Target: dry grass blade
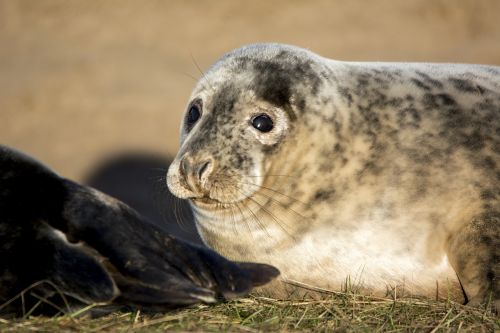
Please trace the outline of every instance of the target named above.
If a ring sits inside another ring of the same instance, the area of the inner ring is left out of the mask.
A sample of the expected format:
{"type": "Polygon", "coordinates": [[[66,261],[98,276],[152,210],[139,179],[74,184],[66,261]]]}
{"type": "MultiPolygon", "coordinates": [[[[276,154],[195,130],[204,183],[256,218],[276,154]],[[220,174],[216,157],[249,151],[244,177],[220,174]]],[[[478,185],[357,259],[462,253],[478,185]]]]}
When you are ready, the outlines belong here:
{"type": "Polygon", "coordinates": [[[494,332],[500,330],[500,320],[489,311],[448,302],[439,302],[432,300],[401,299],[371,300],[365,297],[339,294],[320,299],[305,299],[298,301],[280,300],[264,297],[251,297],[216,305],[201,305],[177,310],[164,314],[146,314],[138,312],[124,313],[113,313],[99,318],[81,317],[75,320],[68,315],[56,318],[42,317],[33,317],[23,320],[0,320],[0,332],[51,331],[71,332],[75,331],[98,332],[112,332],[119,331],[136,332],[179,331],[228,331],[247,332],[270,331],[331,331],[336,330],[368,332],[380,331],[401,332],[415,331],[436,332],[494,332]]]}
{"type": "Polygon", "coordinates": [[[22,332],[31,331],[54,332],[72,332],[76,331],[95,332],[110,332],[121,331],[146,332],[170,330],[185,331],[231,331],[246,332],[269,331],[328,331],[337,330],[369,332],[379,331],[400,332],[414,331],[437,332],[459,331],[464,332],[493,332],[500,331],[500,322],[498,317],[493,314],[490,307],[476,308],[465,306],[452,302],[410,298],[383,298],[358,295],[352,292],[339,292],[315,288],[292,281],[288,282],[293,285],[315,293],[319,298],[305,298],[298,300],[280,300],[267,297],[254,296],[216,305],[198,305],[162,314],[144,314],[139,311],[122,313],[117,312],[96,318],[91,318],[92,311],[108,304],[93,304],[72,312],[59,309],[64,314],[53,317],[40,317],[32,316],[30,311],[25,312],[25,318],[17,319],[0,319],[0,332],[22,332]]]}

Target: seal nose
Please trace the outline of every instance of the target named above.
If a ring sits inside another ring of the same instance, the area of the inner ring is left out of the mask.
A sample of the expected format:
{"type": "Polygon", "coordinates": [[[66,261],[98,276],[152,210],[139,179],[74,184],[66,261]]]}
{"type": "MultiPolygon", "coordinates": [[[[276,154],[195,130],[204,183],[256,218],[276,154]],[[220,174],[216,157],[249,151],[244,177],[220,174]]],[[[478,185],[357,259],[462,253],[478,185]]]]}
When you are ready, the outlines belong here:
{"type": "Polygon", "coordinates": [[[206,181],[208,177],[212,172],[214,163],[212,158],[195,159],[190,156],[184,156],[180,162],[180,172],[187,182],[192,189],[200,189],[206,181]]]}
{"type": "Polygon", "coordinates": [[[202,162],[196,166],[195,165],[195,170],[199,180],[201,181],[202,178],[204,173],[207,171],[211,163],[212,162],[208,160],[203,162],[202,162]]]}

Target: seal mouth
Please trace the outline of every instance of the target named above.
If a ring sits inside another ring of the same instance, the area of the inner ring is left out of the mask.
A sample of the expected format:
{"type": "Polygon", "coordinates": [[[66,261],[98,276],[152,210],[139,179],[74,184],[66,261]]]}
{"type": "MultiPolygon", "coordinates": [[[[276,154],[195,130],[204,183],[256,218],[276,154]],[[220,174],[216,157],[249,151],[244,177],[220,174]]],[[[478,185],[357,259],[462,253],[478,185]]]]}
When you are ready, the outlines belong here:
{"type": "Polygon", "coordinates": [[[223,203],[215,199],[205,196],[206,197],[201,197],[191,198],[192,201],[198,204],[209,205],[218,205],[223,204],[223,203]]]}
{"type": "Polygon", "coordinates": [[[201,197],[193,197],[188,199],[196,206],[203,209],[217,210],[229,208],[242,202],[246,201],[249,198],[245,198],[244,200],[236,202],[224,202],[217,199],[212,198],[208,196],[205,196],[201,197]]]}
{"type": "Polygon", "coordinates": [[[227,207],[228,203],[225,203],[207,196],[202,196],[204,197],[197,197],[189,198],[193,205],[202,209],[207,210],[217,210],[222,209],[227,207]]]}

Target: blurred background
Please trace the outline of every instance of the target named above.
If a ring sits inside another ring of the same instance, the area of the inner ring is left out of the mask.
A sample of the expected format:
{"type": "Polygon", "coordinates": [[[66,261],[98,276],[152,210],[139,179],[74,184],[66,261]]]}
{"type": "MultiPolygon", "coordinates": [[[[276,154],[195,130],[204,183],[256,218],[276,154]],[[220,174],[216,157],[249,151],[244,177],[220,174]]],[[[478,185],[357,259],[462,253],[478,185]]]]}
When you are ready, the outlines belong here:
{"type": "Polygon", "coordinates": [[[248,43],[275,41],[299,45],[328,57],[344,60],[422,61],[500,64],[500,0],[412,0],[246,1],[223,0],[135,1],[112,0],[104,1],[0,0],[0,142],[23,150],[46,162],[63,175],[80,180],[95,163],[112,152],[125,149],[142,150],[174,154],[178,146],[178,132],[180,120],[191,89],[200,74],[194,61],[204,70],[226,51],[248,43]]]}
{"type": "MultiPolygon", "coordinates": [[[[0,142],[22,150],[41,160],[66,177],[95,184],[95,171],[105,160],[127,151],[163,156],[174,155],[177,149],[179,124],[192,87],[201,75],[198,66],[204,70],[225,52],[244,44],[260,42],[279,42],[299,45],[327,57],[343,60],[452,62],[500,64],[500,0],[331,0],[327,1],[283,0],[268,1],[200,0],[157,1],[95,0],[0,0],[0,142]]],[[[131,175],[114,181],[120,184],[131,175]]]]}

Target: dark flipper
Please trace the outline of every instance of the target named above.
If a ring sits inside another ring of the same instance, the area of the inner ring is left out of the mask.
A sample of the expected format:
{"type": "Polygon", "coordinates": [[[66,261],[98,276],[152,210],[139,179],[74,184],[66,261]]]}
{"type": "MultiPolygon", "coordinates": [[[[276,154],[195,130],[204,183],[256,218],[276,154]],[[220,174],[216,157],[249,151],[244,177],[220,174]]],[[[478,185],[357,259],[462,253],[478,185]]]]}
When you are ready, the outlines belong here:
{"type": "Polygon", "coordinates": [[[144,221],[132,210],[124,204],[96,191],[65,180],[69,195],[64,208],[64,226],[56,226],[66,233],[71,241],[83,241],[109,260],[114,269],[113,274],[122,293],[120,298],[128,303],[151,305],[166,304],[188,304],[201,301],[214,302],[218,298],[240,296],[249,292],[255,284],[263,284],[260,280],[254,283],[252,276],[267,275],[263,280],[269,281],[278,275],[277,270],[267,265],[255,264],[242,269],[236,264],[226,260],[211,250],[195,246],[175,238],[163,232],[155,226],[144,221]],[[151,301],[148,295],[152,295],[151,301]]]}
{"type": "Polygon", "coordinates": [[[50,280],[65,293],[85,302],[115,301],[115,303],[161,309],[203,301],[213,302],[220,298],[232,298],[249,292],[253,286],[264,284],[276,277],[280,273],[269,265],[232,263],[208,249],[197,247],[174,238],[144,220],[134,211],[122,203],[95,190],[61,178],[32,159],[0,145],[0,304],[38,280],[50,280]]]}

